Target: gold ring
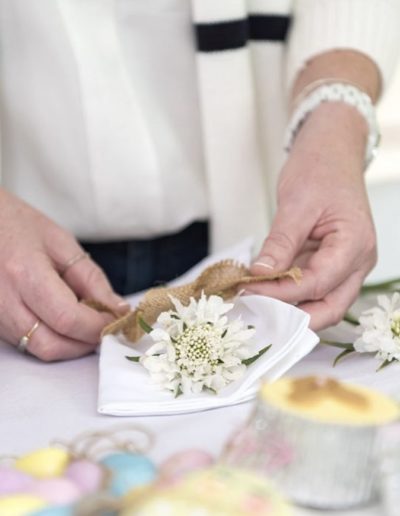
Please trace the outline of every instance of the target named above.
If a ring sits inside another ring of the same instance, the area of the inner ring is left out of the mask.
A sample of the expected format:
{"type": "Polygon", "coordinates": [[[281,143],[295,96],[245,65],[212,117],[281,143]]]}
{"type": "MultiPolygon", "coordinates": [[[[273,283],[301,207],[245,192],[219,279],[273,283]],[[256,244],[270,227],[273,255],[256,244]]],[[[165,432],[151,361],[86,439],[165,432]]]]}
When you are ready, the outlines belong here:
{"type": "Polygon", "coordinates": [[[61,276],[65,274],[68,269],[77,263],[82,260],[90,257],[89,253],[85,252],[80,252],[74,256],[70,259],[62,266],[60,274],[61,276]]]}
{"type": "Polygon", "coordinates": [[[38,319],[32,327],[19,341],[17,345],[17,349],[22,353],[24,353],[27,351],[27,347],[29,343],[30,339],[35,331],[36,331],[40,324],[40,322],[38,319]]]}

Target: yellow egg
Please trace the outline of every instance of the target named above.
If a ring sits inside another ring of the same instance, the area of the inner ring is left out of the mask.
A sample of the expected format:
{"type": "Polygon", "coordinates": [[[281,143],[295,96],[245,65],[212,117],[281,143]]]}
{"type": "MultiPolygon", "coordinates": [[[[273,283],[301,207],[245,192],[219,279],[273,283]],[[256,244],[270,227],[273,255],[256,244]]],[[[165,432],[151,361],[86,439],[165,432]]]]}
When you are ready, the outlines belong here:
{"type": "Polygon", "coordinates": [[[70,458],[69,454],[64,450],[59,448],[50,447],[41,449],[25,455],[16,460],[14,467],[19,470],[38,478],[47,478],[62,475],[69,462],[70,458]]]}
{"type": "Polygon", "coordinates": [[[42,509],[48,505],[44,500],[38,497],[31,495],[19,494],[0,498],[0,514],[3,516],[23,516],[28,515],[35,511],[42,509]]]}

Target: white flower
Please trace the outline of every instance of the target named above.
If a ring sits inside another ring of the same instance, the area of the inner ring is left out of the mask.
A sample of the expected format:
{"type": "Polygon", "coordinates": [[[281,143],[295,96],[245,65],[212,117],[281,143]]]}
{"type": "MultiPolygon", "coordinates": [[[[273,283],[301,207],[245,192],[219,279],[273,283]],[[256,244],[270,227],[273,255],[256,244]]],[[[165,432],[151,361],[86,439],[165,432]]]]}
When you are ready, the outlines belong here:
{"type": "Polygon", "coordinates": [[[355,341],[354,346],[355,350],[359,352],[376,352],[376,357],[384,361],[400,360],[400,294],[396,292],[392,297],[382,295],[378,296],[378,306],[365,311],[359,319],[362,335],[355,341]]]}
{"type": "Polygon", "coordinates": [[[205,388],[217,393],[230,383],[242,377],[246,369],[242,361],[250,357],[248,342],[256,331],[247,326],[240,320],[229,321],[226,314],[233,308],[233,304],[225,303],[221,297],[214,295],[208,297],[203,293],[198,302],[192,297],[187,307],[171,296],[175,309],[160,314],[157,320],[158,326],[149,333],[154,343],[140,359],[141,364],[149,371],[152,379],[163,388],[173,392],[176,396],[182,393],[199,393],[205,388]]]}

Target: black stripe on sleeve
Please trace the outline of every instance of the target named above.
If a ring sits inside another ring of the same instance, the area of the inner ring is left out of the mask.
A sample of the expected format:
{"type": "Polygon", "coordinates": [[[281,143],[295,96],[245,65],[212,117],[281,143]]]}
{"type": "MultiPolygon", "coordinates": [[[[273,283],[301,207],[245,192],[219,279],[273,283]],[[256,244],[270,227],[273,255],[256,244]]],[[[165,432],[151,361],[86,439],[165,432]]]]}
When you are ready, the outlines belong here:
{"type": "Polygon", "coordinates": [[[247,19],[242,19],[240,20],[219,22],[215,23],[201,23],[196,25],[196,31],[197,47],[200,52],[209,52],[227,50],[240,48],[245,46],[249,38],[249,25],[247,19]]]}
{"type": "Polygon", "coordinates": [[[249,18],[230,21],[206,23],[200,23],[195,25],[196,31],[197,49],[201,52],[210,52],[237,49],[244,47],[249,40],[260,41],[285,41],[290,24],[290,17],[282,15],[251,15],[249,18]]]}
{"type": "Polygon", "coordinates": [[[285,41],[290,25],[291,18],[289,16],[281,15],[251,15],[249,18],[249,36],[251,40],[258,41],[285,41]]]}

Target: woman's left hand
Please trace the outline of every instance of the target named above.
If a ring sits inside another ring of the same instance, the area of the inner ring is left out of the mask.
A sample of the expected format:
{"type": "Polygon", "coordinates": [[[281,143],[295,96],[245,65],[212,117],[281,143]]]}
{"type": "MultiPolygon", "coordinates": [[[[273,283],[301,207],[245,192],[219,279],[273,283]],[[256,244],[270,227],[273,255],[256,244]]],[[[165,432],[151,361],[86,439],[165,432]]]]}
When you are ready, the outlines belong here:
{"type": "Polygon", "coordinates": [[[310,115],[298,135],[289,157],[282,171],[278,189],[278,207],[272,227],[259,255],[254,261],[251,270],[254,275],[266,274],[268,269],[283,270],[298,264],[303,270],[302,284],[296,285],[290,278],[246,286],[246,292],[266,295],[296,304],[311,315],[311,328],[318,330],[340,322],[350,305],[355,301],[365,277],[375,264],[377,259],[375,231],[369,207],[363,175],[367,126],[361,115],[352,107],[339,103],[324,103],[310,115]]]}

